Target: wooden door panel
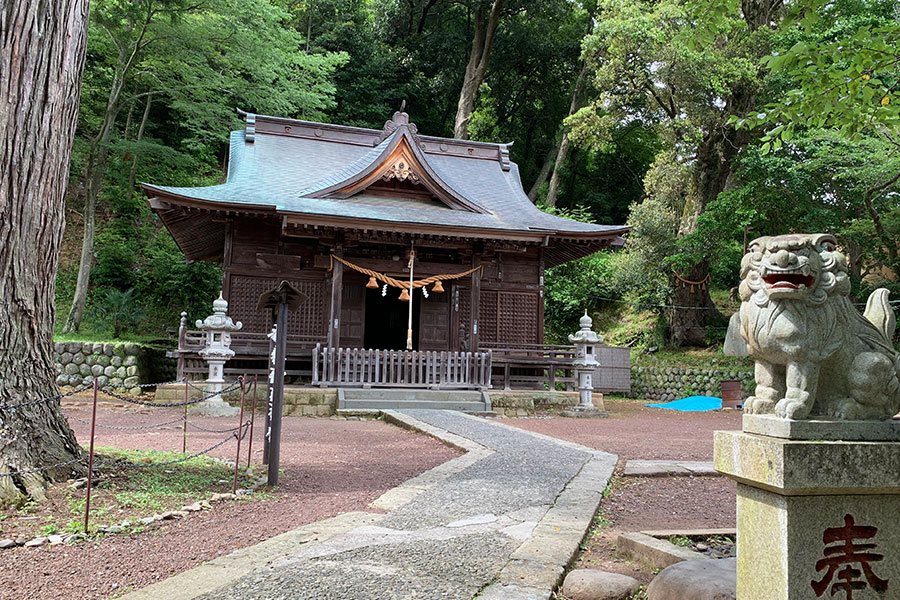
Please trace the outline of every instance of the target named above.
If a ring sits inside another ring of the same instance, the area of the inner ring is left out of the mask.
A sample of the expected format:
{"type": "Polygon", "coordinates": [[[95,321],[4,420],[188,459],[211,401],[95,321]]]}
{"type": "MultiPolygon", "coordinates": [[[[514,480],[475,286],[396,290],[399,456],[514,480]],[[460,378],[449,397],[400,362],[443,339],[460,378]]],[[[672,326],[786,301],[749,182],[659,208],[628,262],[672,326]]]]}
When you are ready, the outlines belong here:
{"type": "Polygon", "coordinates": [[[342,293],[340,331],[340,347],[363,347],[365,315],[365,288],[362,283],[345,280],[342,293]]]}
{"type": "Polygon", "coordinates": [[[450,308],[448,299],[451,295],[447,292],[439,294],[431,293],[427,299],[418,294],[415,297],[421,301],[419,323],[420,329],[418,339],[418,350],[442,351],[450,349],[450,308]]]}

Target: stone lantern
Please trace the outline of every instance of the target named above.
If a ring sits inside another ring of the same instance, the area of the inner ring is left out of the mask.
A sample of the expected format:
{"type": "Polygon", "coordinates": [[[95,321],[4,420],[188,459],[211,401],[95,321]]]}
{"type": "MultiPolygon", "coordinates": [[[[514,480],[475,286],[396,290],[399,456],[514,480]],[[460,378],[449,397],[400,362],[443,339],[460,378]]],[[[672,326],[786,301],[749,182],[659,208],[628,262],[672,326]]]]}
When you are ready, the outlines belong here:
{"type": "Polygon", "coordinates": [[[603,337],[592,330],[592,320],[586,312],[580,320],[580,330],[573,335],[568,336],[569,341],[575,345],[575,356],[573,363],[577,376],[579,397],[579,404],[571,410],[562,412],[564,416],[588,417],[607,417],[608,413],[604,410],[602,394],[598,394],[598,398],[593,398],[593,372],[599,365],[595,357],[597,345],[603,343],[603,337]]]}
{"type": "Polygon", "coordinates": [[[197,404],[193,411],[206,416],[232,416],[238,413],[239,409],[228,405],[219,394],[223,387],[224,382],[223,371],[225,362],[234,356],[234,351],[230,350],[231,338],[230,333],[242,329],[242,322],[234,323],[230,317],[226,315],[228,304],[221,294],[213,303],[213,314],[202,320],[197,320],[195,326],[206,332],[206,345],[198,354],[209,363],[209,374],[206,383],[207,394],[215,392],[215,395],[197,404]]]}

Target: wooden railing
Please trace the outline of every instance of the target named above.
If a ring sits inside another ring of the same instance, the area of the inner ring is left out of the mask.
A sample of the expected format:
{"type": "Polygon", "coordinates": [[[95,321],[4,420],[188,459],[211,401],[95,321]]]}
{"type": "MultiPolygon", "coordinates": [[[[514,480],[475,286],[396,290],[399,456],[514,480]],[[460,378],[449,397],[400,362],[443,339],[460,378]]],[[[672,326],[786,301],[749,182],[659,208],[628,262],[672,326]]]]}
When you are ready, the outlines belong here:
{"type": "Polygon", "coordinates": [[[577,380],[572,364],[575,352],[573,346],[536,344],[492,344],[495,387],[506,389],[527,389],[574,390],[577,380]]]}
{"type": "MultiPolygon", "coordinates": [[[[266,333],[243,331],[231,332],[231,348],[235,353],[235,359],[226,363],[224,370],[226,376],[235,376],[246,373],[263,375],[268,372],[267,362],[270,349],[270,342],[266,333]],[[255,368],[236,365],[242,359],[255,359],[264,361],[255,368]]],[[[177,379],[204,379],[208,372],[208,365],[198,354],[205,346],[206,336],[204,331],[187,328],[186,318],[182,317],[178,335],[178,348],[167,355],[177,359],[177,379]]],[[[288,368],[285,375],[302,378],[308,381],[310,376],[309,364],[312,348],[323,338],[288,335],[287,350],[288,359],[298,359],[304,363],[303,368],[288,368]]]]}
{"type": "Polygon", "coordinates": [[[317,344],[313,352],[312,381],[313,385],[409,387],[481,389],[490,387],[492,352],[456,352],[379,350],[352,348],[330,348],[317,344]]]}

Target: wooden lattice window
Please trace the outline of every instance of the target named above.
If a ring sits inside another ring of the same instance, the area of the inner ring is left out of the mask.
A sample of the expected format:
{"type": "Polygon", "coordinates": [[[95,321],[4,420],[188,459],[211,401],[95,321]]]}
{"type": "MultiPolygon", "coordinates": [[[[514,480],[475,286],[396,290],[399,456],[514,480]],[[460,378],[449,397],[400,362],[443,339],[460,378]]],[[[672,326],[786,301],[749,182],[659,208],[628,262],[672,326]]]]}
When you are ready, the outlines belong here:
{"type": "Polygon", "coordinates": [[[498,342],[498,292],[491,290],[481,290],[478,325],[479,329],[479,342],[490,343],[498,342]]]}
{"type": "MultiPolygon", "coordinates": [[[[283,280],[279,278],[264,278],[244,276],[232,276],[230,282],[229,313],[235,321],[239,320],[243,322],[243,330],[251,332],[267,332],[271,327],[271,317],[268,312],[257,310],[257,304],[261,294],[274,288],[283,280]]],[[[325,282],[308,280],[288,280],[298,290],[308,298],[297,311],[290,313],[288,323],[288,334],[312,338],[323,338],[327,335],[325,282]]]]}
{"type": "Polygon", "coordinates": [[[500,343],[538,343],[538,325],[537,320],[538,316],[539,298],[538,294],[530,292],[500,292],[498,300],[497,338],[500,343]]]}

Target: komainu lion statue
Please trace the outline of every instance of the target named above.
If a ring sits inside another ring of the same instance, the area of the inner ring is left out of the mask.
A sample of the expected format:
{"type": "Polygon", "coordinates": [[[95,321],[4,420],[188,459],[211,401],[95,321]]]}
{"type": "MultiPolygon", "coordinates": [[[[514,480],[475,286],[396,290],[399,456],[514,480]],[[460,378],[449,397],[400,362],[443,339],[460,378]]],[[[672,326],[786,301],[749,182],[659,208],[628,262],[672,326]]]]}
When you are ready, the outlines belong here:
{"type": "Polygon", "coordinates": [[[888,301],[888,290],[879,288],[869,297],[864,315],[860,315],[848,298],[850,287],[846,258],[838,250],[835,238],[826,234],[792,234],[754,239],[742,261],[739,292],[742,302],[740,310],[741,334],[755,362],[756,393],[745,401],[745,411],[751,413],[773,413],[782,418],[803,419],[813,414],[848,420],[889,419],[900,410],[900,358],[891,345],[896,321],[888,301]]]}

